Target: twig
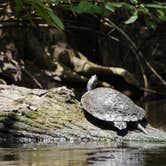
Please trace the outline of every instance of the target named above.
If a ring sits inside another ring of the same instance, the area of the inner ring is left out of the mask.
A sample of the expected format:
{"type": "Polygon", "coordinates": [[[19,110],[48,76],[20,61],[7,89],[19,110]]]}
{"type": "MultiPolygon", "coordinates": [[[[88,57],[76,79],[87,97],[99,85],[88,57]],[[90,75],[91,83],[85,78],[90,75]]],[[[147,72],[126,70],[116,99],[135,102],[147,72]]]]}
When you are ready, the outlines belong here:
{"type": "Polygon", "coordinates": [[[162,95],[166,96],[166,95],[163,91],[163,93],[157,91],[153,89],[146,88],[140,87],[140,91],[141,90],[151,93],[162,95]]]}
{"type": "MultiPolygon", "coordinates": [[[[131,48],[134,53],[136,56],[136,58],[139,63],[142,74],[142,75],[144,82],[144,87],[147,88],[148,87],[148,83],[146,75],[143,67],[140,61],[140,58],[137,54],[135,50],[136,48],[136,45],[135,44],[127,34],[120,28],[110,20],[106,18],[104,20],[108,23],[109,23],[108,25],[107,23],[108,27],[110,23],[111,25],[111,27],[113,27],[119,31],[123,36],[125,36],[126,39],[131,43],[132,47],[133,48],[131,48]],[[133,49],[134,47],[135,49],[133,49]]],[[[144,95],[146,95],[145,93],[144,95]]]]}
{"type": "MultiPolygon", "coordinates": [[[[142,75],[144,82],[144,89],[148,89],[148,80],[144,69],[142,64],[140,60],[140,57],[138,56],[136,56],[136,58],[139,63],[140,68],[142,73],[142,75]]],[[[147,96],[148,95],[146,90],[145,92],[144,90],[144,96],[147,96]]]]}
{"type": "Polygon", "coordinates": [[[27,69],[22,68],[23,71],[34,81],[39,88],[43,89],[43,87],[40,83],[31,73],[26,70],[27,69]]]}
{"type": "Polygon", "coordinates": [[[143,59],[145,63],[155,76],[161,81],[164,86],[166,86],[166,82],[157,72],[151,65],[144,57],[141,51],[137,51],[138,49],[136,45],[132,39],[126,34],[128,33],[126,33],[114,23],[110,20],[108,18],[104,18],[104,20],[107,26],[110,26],[115,28],[128,40],[131,45],[131,49],[134,54],[135,54],[138,60],[140,56],[142,59],[143,59]]]}

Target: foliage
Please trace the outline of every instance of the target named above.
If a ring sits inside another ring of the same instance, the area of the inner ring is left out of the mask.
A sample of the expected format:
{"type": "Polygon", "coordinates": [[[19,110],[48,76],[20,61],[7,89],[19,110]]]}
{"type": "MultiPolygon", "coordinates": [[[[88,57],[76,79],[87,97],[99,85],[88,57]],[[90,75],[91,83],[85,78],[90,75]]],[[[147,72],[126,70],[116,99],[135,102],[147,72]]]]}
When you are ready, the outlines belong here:
{"type": "Polygon", "coordinates": [[[64,29],[64,26],[60,18],[55,14],[54,13],[51,7],[59,4],[60,3],[56,0],[16,0],[16,11],[18,14],[22,12],[24,9],[27,13],[29,18],[31,19],[34,14],[38,15],[39,16],[45,20],[50,24],[56,25],[57,29],[64,29]]]}
{"type": "Polygon", "coordinates": [[[83,13],[83,12],[96,14],[100,13],[101,15],[106,16],[110,15],[115,12],[123,9],[123,11],[124,17],[126,12],[128,13],[125,15],[129,15],[129,18],[125,21],[123,22],[126,24],[130,24],[136,21],[139,17],[144,16],[147,20],[147,26],[151,28],[155,22],[159,22],[166,21],[166,3],[159,2],[155,1],[151,3],[140,3],[136,0],[131,0],[126,2],[116,1],[105,1],[102,3],[96,3],[90,2],[86,0],[82,0],[75,8],[74,6],[75,11],[79,13],[83,13]],[[109,10],[109,14],[108,12],[109,10]]]}
{"type": "Polygon", "coordinates": [[[35,14],[41,17],[46,20],[49,24],[53,24],[54,25],[59,29],[64,29],[64,26],[61,20],[55,13],[55,11],[53,11],[53,7],[60,7],[64,9],[71,10],[76,13],[87,13],[105,17],[109,17],[111,14],[115,13],[119,10],[123,12],[126,19],[124,22],[126,24],[130,24],[135,22],[138,18],[143,16],[148,27],[151,28],[153,27],[155,23],[166,21],[166,2],[152,1],[150,3],[146,3],[146,1],[131,0],[121,1],[117,0],[111,1],[103,0],[105,1],[91,1],[87,0],[73,1],[73,3],[69,0],[16,0],[16,10],[18,13],[23,10],[26,10],[29,16],[30,17],[31,17],[35,14]]]}

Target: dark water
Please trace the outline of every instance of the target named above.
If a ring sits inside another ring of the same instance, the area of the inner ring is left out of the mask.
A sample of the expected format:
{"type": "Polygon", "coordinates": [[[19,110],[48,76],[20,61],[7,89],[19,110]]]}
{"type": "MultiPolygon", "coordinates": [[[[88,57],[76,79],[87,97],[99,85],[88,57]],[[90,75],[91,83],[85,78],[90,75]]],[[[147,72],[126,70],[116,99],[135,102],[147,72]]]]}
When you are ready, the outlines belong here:
{"type": "MultiPolygon", "coordinates": [[[[160,144],[153,144],[133,142],[132,143],[124,143],[118,144],[114,143],[110,144],[99,144],[95,143],[81,144],[72,144],[50,145],[30,145],[14,146],[0,145],[0,166],[53,166],[100,166],[166,166],[166,143],[160,144]]],[[[148,119],[151,124],[156,127],[166,131],[166,100],[162,100],[164,101],[147,103],[145,107],[148,111],[148,119]]]]}

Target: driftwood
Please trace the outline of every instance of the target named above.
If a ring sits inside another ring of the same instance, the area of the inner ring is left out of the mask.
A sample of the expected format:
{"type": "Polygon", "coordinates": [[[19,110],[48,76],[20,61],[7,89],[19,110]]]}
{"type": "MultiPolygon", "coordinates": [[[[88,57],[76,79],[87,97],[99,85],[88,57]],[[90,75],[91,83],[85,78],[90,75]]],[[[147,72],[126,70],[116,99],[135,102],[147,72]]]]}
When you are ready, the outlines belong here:
{"type": "Polygon", "coordinates": [[[153,128],[149,125],[145,126],[148,133],[149,134],[145,134],[138,130],[130,130],[123,135],[118,135],[116,131],[111,129],[110,125],[103,122],[99,122],[85,113],[81,106],[79,101],[75,99],[73,92],[65,87],[56,88],[48,90],[36,89],[29,89],[21,87],[5,85],[0,85],[0,140],[1,142],[5,141],[17,143],[16,142],[26,143],[29,142],[43,142],[50,143],[48,142],[81,141],[110,141],[119,141],[123,140],[134,141],[166,141],[166,133],[157,129],[153,128]]]}
{"type": "MultiPolygon", "coordinates": [[[[86,77],[83,76],[90,76],[94,74],[95,74],[99,75],[102,79],[103,80],[109,80],[109,78],[114,77],[120,77],[125,80],[123,81],[131,85],[137,86],[139,83],[134,77],[131,73],[123,68],[117,67],[109,67],[98,65],[88,60],[84,55],[77,51],[73,49],[68,47],[66,43],[58,43],[54,46],[53,47],[53,55],[54,63],[56,64],[56,68],[55,73],[63,79],[76,81],[80,80],[85,81],[87,81],[86,77]]],[[[102,84],[102,85],[107,86],[109,85],[103,83],[102,84]]]]}

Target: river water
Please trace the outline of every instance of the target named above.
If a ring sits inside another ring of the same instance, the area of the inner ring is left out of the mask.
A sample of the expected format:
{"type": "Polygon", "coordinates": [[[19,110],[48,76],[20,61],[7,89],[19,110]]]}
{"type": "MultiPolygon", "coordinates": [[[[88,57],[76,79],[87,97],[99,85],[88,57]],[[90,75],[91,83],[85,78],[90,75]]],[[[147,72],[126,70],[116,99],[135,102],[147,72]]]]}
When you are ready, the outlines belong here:
{"type": "MultiPolygon", "coordinates": [[[[0,145],[0,166],[166,166],[166,143],[156,143],[136,142],[126,142],[117,144],[115,143],[110,144],[88,143],[77,144],[77,143],[60,144],[40,145],[0,145]]],[[[148,111],[147,115],[149,121],[153,126],[161,129],[166,131],[166,100],[162,100],[164,101],[148,103],[145,106],[148,111]]]]}
{"type": "Polygon", "coordinates": [[[54,166],[52,165],[59,166],[117,166],[166,166],[166,145],[162,144],[133,143],[133,145],[129,143],[123,143],[119,145],[113,144],[114,145],[108,144],[104,144],[90,143],[88,144],[75,144],[53,145],[44,145],[12,147],[6,147],[0,148],[0,166],[12,166],[16,165],[23,166],[54,166]]]}

